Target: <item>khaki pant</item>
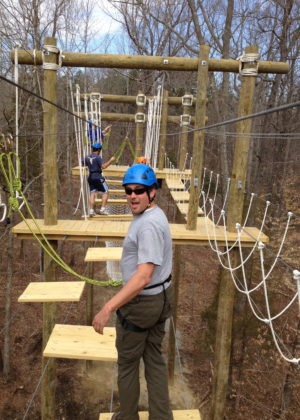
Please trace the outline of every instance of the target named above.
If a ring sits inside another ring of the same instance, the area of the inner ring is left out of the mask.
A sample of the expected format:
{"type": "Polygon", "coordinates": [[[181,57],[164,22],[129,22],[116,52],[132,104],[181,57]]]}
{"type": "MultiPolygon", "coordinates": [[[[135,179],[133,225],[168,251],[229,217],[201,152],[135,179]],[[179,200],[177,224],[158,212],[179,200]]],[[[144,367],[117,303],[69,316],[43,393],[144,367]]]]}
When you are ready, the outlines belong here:
{"type": "Polygon", "coordinates": [[[168,382],[167,369],[161,351],[161,347],[165,332],[165,321],[171,314],[173,299],[172,284],[166,290],[156,295],[146,296],[138,296],[121,308],[120,311],[127,321],[147,330],[143,332],[128,331],[123,328],[118,319],[116,325],[116,345],[118,352],[118,382],[120,405],[120,413],[117,418],[121,420],[138,420],[138,405],[140,393],[139,374],[140,359],[143,358],[145,369],[145,377],[147,384],[149,408],[149,420],[169,420],[174,419],[169,404],[168,382]]]}

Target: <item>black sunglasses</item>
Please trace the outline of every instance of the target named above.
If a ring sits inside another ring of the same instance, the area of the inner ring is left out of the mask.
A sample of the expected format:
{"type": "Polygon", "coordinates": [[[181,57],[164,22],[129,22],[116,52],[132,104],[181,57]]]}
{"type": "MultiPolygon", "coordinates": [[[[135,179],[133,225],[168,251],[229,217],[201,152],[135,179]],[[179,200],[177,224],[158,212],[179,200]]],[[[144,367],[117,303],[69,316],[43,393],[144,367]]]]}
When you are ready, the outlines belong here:
{"type": "Polygon", "coordinates": [[[132,195],[132,193],[136,194],[137,195],[141,195],[147,191],[147,188],[145,187],[134,189],[128,188],[130,187],[125,187],[125,191],[126,195],[132,195]]]}

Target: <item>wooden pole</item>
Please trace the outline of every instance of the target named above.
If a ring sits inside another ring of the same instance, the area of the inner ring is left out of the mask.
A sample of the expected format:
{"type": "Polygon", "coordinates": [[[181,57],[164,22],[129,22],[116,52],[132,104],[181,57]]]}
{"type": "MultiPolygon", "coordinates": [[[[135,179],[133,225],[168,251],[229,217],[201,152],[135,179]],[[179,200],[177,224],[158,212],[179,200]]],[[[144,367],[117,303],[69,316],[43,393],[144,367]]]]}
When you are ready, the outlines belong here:
{"type": "Polygon", "coordinates": [[[167,135],[167,131],[168,109],[168,91],[165,89],[163,89],[162,107],[161,120],[160,134],[159,145],[159,154],[158,165],[158,169],[161,170],[164,168],[164,162],[166,150],[167,135]]]}
{"type": "MultiPolygon", "coordinates": [[[[137,157],[143,155],[143,145],[144,125],[144,121],[146,121],[146,117],[145,115],[145,120],[139,119],[136,120],[136,143],[135,152],[137,157]]],[[[137,114],[141,114],[141,115],[145,113],[145,106],[140,104],[141,105],[137,104],[137,114]]],[[[139,94],[142,94],[141,90],[140,92],[139,90],[139,94]]],[[[137,102],[137,97],[136,100],[137,102]]]]}
{"type": "MultiPolygon", "coordinates": [[[[148,69],[153,70],[176,71],[198,71],[199,62],[198,58],[150,56],[122,55],[116,54],[96,54],[64,52],[62,58],[62,66],[69,67],[101,68],[148,69]]],[[[239,61],[232,59],[209,59],[207,65],[209,71],[231,72],[235,73],[239,73],[239,61]]],[[[258,73],[267,73],[286,74],[289,70],[289,64],[282,62],[259,61],[258,73]]],[[[24,50],[19,49],[18,52],[18,60],[19,64],[38,65],[42,64],[42,51],[24,50]]],[[[14,63],[14,49],[11,52],[11,59],[14,63]]]]}
{"type": "MultiPolygon", "coordinates": [[[[56,154],[57,132],[57,108],[44,101],[43,105],[44,115],[44,221],[45,225],[53,225],[57,224],[57,158],[56,154]]],[[[55,401],[56,379],[56,363],[54,358],[47,359],[42,358],[42,369],[43,375],[41,389],[41,417],[46,420],[55,419],[55,401]]],[[[55,53],[56,42],[56,38],[45,38],[45,46],[44,83],[44,97],[52,102],[57,103],[56,65],[57,61],[57,53],[55,53]]],[[[56,312],[56,303],[43,303],[43,349],[44,349],[55,324],[56,312]]],[[[56,278],[55,264],[52,259],[47,253],[44,253],[44,281],[54,281],[56,278]]],[[[57,241],[50,241],[53,248],[57,250],[57,241]]]]}
{"type": "MultiPolygon", "coordinates": [[[[190,198],[187,219],[187,230],[196,230],[197,222],[201,182],[203,162],[204,136],[204,130],[199,131],[194,131],[193,156],[190,192],[190,198]]],[[[195,115],[195,129],[205,126],[205,120],[207,97],[208,73],[208,60],[210,47],[202,45],[200,49],[197,85],[197,91],[195,115]]]]}
{"type": "MultiPolygon", "coordinates": [[[[211,418],[214,420],[220,420],[224,418],[224,412],[228,383],[232,338],[232,328],[235,288],[230,273],[225,269],[221,275],[219,295],[217,325],[215,349],[215,373],[212,398],[212,414],[211,418]]],[[[234,156],[231,187],[229,195],[227,218],[228,230],[234,230],[234,223],[241,223],[244,201],[245,181],[246,181],[250,134],[252,125],[252,120],[248,119],[237,123],[237,132],[240,136],[236,137],[234,156]]],[[[243,76],[242,81],[239,105],[238,116],[243,116],[253,113],[253,104],[256,76],[243,76]]],[[[232,254],[232,265],[236,266],[238,259],[238,250],[234,250],[232,254]]],[[[247,47],[245,53],[258,53],[258,46],[247,47]]],[[[251,64],[247,64],[247,68],[251,67],[251,64]]]]}

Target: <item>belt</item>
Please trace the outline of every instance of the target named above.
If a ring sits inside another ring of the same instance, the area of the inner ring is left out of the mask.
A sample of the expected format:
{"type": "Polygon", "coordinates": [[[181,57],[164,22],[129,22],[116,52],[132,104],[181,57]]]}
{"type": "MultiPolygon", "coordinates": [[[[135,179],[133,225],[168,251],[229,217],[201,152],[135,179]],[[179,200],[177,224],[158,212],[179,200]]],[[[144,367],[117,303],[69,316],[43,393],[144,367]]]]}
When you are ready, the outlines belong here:
{"type": "Polygon", "coordinates": [[[144,290],[146,290],[154,288],[160,286],[162,286],[167,283],[171,281],[172,277],[171,273],[168,278],[162,282],[148,286],[143,289],[144,290]]]}
{"type": "MultiPolygon", "coordinates": [[[[129,330],[135,332],[144,332],[148,330],[150,328],[142,328],[126,320],[126,319],[121,313],[119,309],[117,309],[116,313],[119,320],[122,326],[125,330],[129,330]]],[[[144,290],[146,289],[150,289],[154,288],[158,286],[163,286],[167,283],[171,281],[172,275],[171,277],[171,273],[168,278],[162,282],[157,284],[152,285],[144,288],[144,290]]],[[[158,324],[162,321],[158,321],[157,324],[158,324]]],[[[165,287],[164,289],[164,294],[165,292],[165,287]]]]}

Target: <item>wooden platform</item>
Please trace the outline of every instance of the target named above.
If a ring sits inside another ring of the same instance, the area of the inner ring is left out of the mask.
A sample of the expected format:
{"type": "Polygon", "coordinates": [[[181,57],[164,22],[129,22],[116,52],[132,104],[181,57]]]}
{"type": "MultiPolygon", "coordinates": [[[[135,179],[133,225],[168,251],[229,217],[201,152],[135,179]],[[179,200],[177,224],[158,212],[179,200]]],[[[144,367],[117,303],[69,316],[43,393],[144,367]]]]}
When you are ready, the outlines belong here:
{"type": "Polygon", "coordinates": [[[121,259],[123,247],[90,247],[87,251],[84,261],[87,262],[91,262],[110,261],[120,261],[121,259]]]}
{"type": "MultiPolygon", "coordinates": [[[[173,410],[173,414],[174,420],[201,420],[201,418],[199,410],[193,409],[195,410],[173,410]]],[[[99,417],[99,420],[111,420],[113,413],[101,413],[99,417]]],[[[148,420],[149,416],[148,417],[148,412],[144,411],[140,412],[139,413],[139,419],[142,420],[148,420]]]]}
{"type": "Polygon", "coordinates": [[[53,282],[31,282],[24,291],[18,298],[18,302],[64,302],[79,301],[82,295],[85,285],[85,281],[66,281],[60,282],[57,281],[53,282]]]}
{"type": "MultiPolygon", "coordinates": [[[[191,176],[191,171],[189,168],[188,170],[175,172],[174,169],[165,168],[161,170],[157,169],[156,168],[155,172],[158,179],[164,179],[167,177],[171,177],[171,178],[177,175],[182,176],[186,178],[191,176]]],[[[107,177],[116,177],[123,178],[124,175],[129,166],[110,165],[109,167],[104,170],[103,171],[104,176],[107,177]]],[[[72,175],[75,176],[79,176],[80,174],[80,167],[78,166],[73,168],[72,169],[72,175]]],[[[88,174],[88,171],[86,167],[86,174],[88,174]]]]}
{"type": "MultiPolygon", "coordinates": [[[[95,241],[95,239],[111,241],[122,241],[127,233],[130,222],[128,221],[105,220],[104,217],[99,220],[58,220],[56,225],[44,226],[44,220],[40,219],[37,220],[38,225],[48,239],[58,240],[87,241],[95,241]]],[[[182,245],[208,245],[208,240],[205,222],[205,217],[198,218],[196,230],[187,230],[185,224],[170,224],[171,235],[174,243],[182,245]]],[[[28,225],[23,221],[12,227],[12,231],[19,239],[34,239],[31,230],[38,235],[38,230],[34,223],[31,219],[27,219],[28,225]]],[[[252,247],[259,233],[258,229],[254,227],[247,227],[245,232],[242,233],[241,240],[244,247],[252,247]]],[[[216,227],[216,236],[219,246],[225,246],[224,231],[223,227],[216,227]]],[[[236,241],[237,236],[236,232],[227,232],[229,245],[236,241]]],[[[212,222],[208,219],[208,228],[212,239],[213,237],[213,227],[212,222]]],[[[259,239],[263,242],[268,242],[268,236],[262,234],[259,239]]]]}
{"type": "Polygon", "coordinates": [[[92,326],[84,326],[72,325],[56,324],[53,329],[43,353],[44,357],[58,358],[77,359],[107,361],[115,362],[117,359],[117,351],[115,345],[115,328],[111,327],[104,328],[104,334],[102,335],[95,332],[92,326]]]}
{"type": "MultiPolygon", "coordinates": [[[[89,220],[105,220],[107,221],[112,220],[127,221],[131,221],[133,217],[132,214],[118,214],[100,215],[96,214],[95,216],[89,216],[89,220]]],[[[83,215],[82,217],[84,217],[83,215]]]]}

